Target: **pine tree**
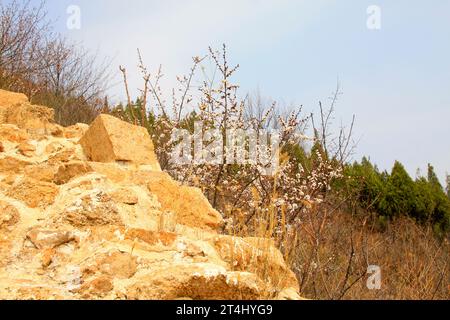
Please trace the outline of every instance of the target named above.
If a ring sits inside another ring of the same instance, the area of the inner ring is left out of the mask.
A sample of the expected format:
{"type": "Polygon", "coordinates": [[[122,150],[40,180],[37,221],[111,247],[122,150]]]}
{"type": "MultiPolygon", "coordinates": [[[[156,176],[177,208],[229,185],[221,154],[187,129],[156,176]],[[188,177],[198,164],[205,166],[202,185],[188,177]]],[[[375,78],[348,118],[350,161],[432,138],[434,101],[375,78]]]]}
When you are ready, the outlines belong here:
{"type": "Polygon", "coordinates": [[[450,176],[448,173],[446,176],[446,189],[448,198],[450,199],[450,176]]]}
{"type": "Polygon", "coordinates": [[[384,215],[391,217],[402,214],[409,215],[413,212],[416,205],[415,202],[417,194],[417,190],[414,182],[400,162],[396,161],[390,175],[387,179],[385,196],[380,203],[380,210],[383,211],[384,215]]]}
{"type": "Polygon", "coordinates": [[[427,175],[428,181],[433,187],[442,191],[443,191],[443,188],[434,170],[434,167],[430,164],[428,164],[428,168],[427,175]]]}
{"type": "Polygon", "coordinates": [[[382,177],[377,168],[364,156],[360,164],[356,160],[353,164],[345,166],[344,171],[344,175],[345,179],[342,179],[341,188],[344,184],[347,188],[347,192],[357,197],[361,206],[365,209],[369,210],[378,211],[379,198],[384,194],[382,177]]]}
{"type": "Polygon", "coordinates": [[[436,205],[434,199],[433,191],[431,185],[425,177],[419,177],[415,182],[417,193],[414,210],[412,214],[415,218],[422,222],[427,222],[432,218],[436,205]]]}
{"type": "Polygon", "coordinates": [[[432,166],[428,164],[428,182],[430,186],[432,193],[432,197],[434,205],[433,215],[432,213],[431,222],[433,223],[436,233],[442,235],[449,229],[450,225],[450,202],[448,196],[445,192],[436,175],[432,166]]]}

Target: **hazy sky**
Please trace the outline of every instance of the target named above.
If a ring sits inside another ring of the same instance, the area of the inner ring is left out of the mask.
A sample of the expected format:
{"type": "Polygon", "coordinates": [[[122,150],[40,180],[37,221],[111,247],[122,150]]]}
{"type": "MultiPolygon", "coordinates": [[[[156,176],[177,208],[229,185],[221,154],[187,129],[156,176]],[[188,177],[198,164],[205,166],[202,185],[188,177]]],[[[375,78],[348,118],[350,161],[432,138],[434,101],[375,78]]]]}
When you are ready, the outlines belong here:
{"type": "MultiPolygon", "coordinates": [[[[47,6],[51,17],[57,20],[58,30],[99,54],[112,58],[111,70],[117,73],[119,64],[126,66],[130,73],[132,87],[138,87],[137,78],[131,74],[136,72],[136,47],[142,50],[145,62],[153,70],[162,64],[165,71],[166,86],[171,85],[175,76],[187,73],[192,56],[205,54],[208,46],[219,48],[222,43],[227,44],[232,62],[237,62],[242,66],[235,79],[241,86],[243,92],[259,89],[264,96],[290,103],[303,104],[307,111],[315,110],[319,100],[326,102],[339,76],[343,93],[337,106],[337,122],[350,120],[354,113],[357,117],[355,137],[360,139],[354,159],[367,155],[382,169],[391,169],[394,160],[401,160],[414,178],[417,167],[425,173],[427,163],[432,162],[442,180],[450,164],[450,1],[376,0],[311,0],[307,1],[261,0],[194,1],[104,0],[77,1],[73,0],[48,0],[47,6]],[[67,9],[71,5],[78,5],[81,11],[81,30],[70,30],[66,27],[67,9]],[[378,5],[381,10],[381,30],[369,30],[366,23],[368,18],[367,9],[369,5],[378,5]]],[[[123,98],[123,87],[119,83],[109,91],[117,99],[123,98]]]]}

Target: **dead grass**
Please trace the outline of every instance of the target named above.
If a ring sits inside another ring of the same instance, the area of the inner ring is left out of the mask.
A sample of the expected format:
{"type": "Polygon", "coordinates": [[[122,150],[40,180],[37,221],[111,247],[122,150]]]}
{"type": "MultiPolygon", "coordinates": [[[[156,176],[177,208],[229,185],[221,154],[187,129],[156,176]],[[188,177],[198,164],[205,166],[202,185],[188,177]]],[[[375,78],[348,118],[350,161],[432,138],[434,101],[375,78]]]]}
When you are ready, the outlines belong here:
{"type": "MultiPolygon", "coordinates": [[[[275,210],[269,207],[267,211],[259,207],[251,224],[245,224],[245,219],[240,220],[236,214],[232,235],[266,238],[272,238],[283,253],[285,259],[297,276],[302,297],[313,299],[330,299],[334,300],[351,299],[359,299],[431,300],[436,299],[445,300],[450,298],[450,247],[448,239],[441,240],[437,239],[431,227],[421,226],[411,219],[403,217],[389,223],[381,230],[379,224],[367,214],[353,216],[349,213],[330,209],[310,210],[302,217],[302,221],[295,233],[289,231],[283,218],[277,220],[275,210]],[[370,290],[367,286],[369,264],[379,266],[381,271],[381,288],[370,290]]],[[[260,268],[269,280],[281,277],[270,273],[280,271],[261,264],[260,268]]],[[[270,254],[268,246],[266,254],[270,254]]]]}
{"type": "Polygon", "coordinates": [[[302,296],[313,299],[415,299],[426,300],[450,298],[449,259],[450,248],[448,240],[440,241],[436,239],[431,228],[426,228],[419,226],[413,221],[407,218],[401,218],[388,224],[385,230],[378,231],[375,223],[370,223],[368,218],[354,217],[347,213],[339,212],[329,217],[322,227],[320,234],[310,234],[308,218],[299,231],[300,242],[295,249],[295,258],[292,262],[292,267],[296,273],[300,283],[302,296]],[[381,288],[377,290],[369,290],[367,286],[367,269],[368,265],[378,265],[381,270],[381,288]]]}

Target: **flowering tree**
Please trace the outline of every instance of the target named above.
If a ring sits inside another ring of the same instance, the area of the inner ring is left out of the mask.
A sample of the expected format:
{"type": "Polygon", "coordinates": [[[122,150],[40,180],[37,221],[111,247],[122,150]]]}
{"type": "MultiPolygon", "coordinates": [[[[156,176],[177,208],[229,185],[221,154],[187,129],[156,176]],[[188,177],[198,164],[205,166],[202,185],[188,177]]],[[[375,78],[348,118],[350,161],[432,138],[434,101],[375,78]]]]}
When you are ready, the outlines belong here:
{"type": "MultiPolygon", "coordinates": [[[[152,136],[162,168],[181,182],[201,188],[213,206],[223,214],[227,222],[226,228],[233,233],[244,233],[285,239],[302,220],[302,216],[317,209],[324,202],[332,180],[340,176],[340,167],[336,157],[330,158],[323,146],[325,136],[309,138],[305,133],[312,119],[311,115],[304,116],[301,106],[285,114],[278,113],[277,104],[273,102],[265,106],[260,101],[256,102],[248,96],[240,98],[238,94],[239,86],[233,83],[232,77],[240,66],[231,66],[227,59],[227,52],[225,44],[220,52],[210,49],[206,57],[194,57],[189,75],[177,78],[181,88],[172,91],[171,105],[164,99],[159,83],[162,76],[161,67],[153,77],[145,67],[139,52],[139,67],[142,73],[144,85],[139,99],[133,104],[128,94],[128,106],[119,106],[113,112],[131,122],[147,127],[152,136]],[[189,135],[189,141],[184,151],[185,162],[170,161],[180,152],[179,142],[189,135]],[[242,132],[250,132],[255,136],[257,157],[247,156],[251,148],[251,138],[242,132]],[[277,151],[267,142],[268,131],[277,132],[277,151]],[[207,76],[203,64],[207,58],[214,64],[213,76],[207,76]],[[277,162],[274,170],[267,174],[267,168],[273,158],[277,162]],[[202,70],[203,79],[194,84],[197,70],[202,70]],[[313,142],[314,146],[311,152],[306,152],[305,141],[313,142]],[[247,159],[243,162],[229,160],[239,154],[247,159]]],[[[129,93],[125,69],[121,68],[127,93],[129,93]]]]}

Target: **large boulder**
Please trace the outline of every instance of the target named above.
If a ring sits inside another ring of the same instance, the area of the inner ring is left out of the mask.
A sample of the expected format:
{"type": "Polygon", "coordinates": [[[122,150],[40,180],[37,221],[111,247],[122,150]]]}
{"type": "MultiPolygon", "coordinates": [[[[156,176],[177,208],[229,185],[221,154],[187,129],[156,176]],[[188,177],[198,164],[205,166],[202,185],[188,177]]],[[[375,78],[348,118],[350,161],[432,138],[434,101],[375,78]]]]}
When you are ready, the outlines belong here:
{"type": "Polygon", "coordinates": [[[145,128],[133,125],[109,115],[102,114],[96,118],[79,142],[88,158],[95,162],[113,162],[130,163],[140,165],[151,165],[154,170],[161,170],[154,151],[154,147],[149,134],[145,128]]]}

